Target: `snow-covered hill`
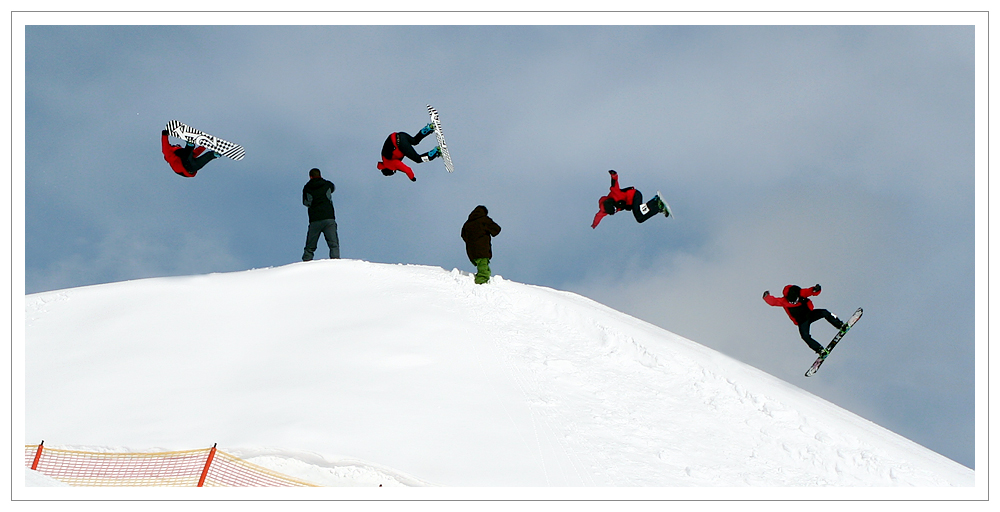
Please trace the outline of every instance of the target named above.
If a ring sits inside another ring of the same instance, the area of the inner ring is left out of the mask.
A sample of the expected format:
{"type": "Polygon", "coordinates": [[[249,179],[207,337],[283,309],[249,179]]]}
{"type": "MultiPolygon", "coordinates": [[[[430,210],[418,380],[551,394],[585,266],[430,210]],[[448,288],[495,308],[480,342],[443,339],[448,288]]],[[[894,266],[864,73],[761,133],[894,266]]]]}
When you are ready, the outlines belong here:
{"type": "Polygon", "coordinates": [[[325,260],[235,273],[149,279],[41,293],[26,296],[26,445],[44,440],[47,446],[140,451],[192,449],[212,446],[264,466],[323,485],[396,486],[973,486],[973,471],[783,381],[682,337],[571,293],[494,278],[488,285],[475,286],[469,273],[426,266],[377,264],[354,260],[325,260]]]}

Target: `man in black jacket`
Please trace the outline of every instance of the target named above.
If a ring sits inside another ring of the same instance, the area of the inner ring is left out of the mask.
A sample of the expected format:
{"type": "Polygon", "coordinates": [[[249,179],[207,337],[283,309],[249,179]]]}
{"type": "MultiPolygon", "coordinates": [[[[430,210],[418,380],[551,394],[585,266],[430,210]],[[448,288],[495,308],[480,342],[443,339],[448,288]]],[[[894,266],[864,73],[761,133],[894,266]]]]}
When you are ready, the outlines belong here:
{"type": "Polygon", "coordinates": [[[309,223],[305,246],[302,261],[312,261],[317,246],[320,234],[323,234],[329,247],[331,259],[340,259],[340,254],[334,208],[332,202],[332,194],[335,189],[334,183],[322,178],[320,169],[314,168],[309,171],[310,181],[304,186],[302,200],[304,206],[308,207],[309,223]]]}
{"type": "Polygon", "coordinates": [[[466,243],[467,254],[471,263],[477,267],[477,272],[474,279],[475,284],[484,284],[491,278],[491,271],[489,265],[492,254],[491,238],[497,236],[502,228],[488,216],[488,209],[483,205],[478,205],[470,214],[461,231],[461,237],[466,243]]]}

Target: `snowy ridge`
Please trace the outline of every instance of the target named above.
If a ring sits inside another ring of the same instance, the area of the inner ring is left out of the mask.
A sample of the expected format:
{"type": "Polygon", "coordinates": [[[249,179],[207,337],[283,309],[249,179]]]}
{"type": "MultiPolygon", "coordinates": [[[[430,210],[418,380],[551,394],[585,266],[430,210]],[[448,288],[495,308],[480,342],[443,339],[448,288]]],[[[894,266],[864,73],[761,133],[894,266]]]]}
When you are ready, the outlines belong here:
{"type": "Polygon", "coordinates": [[[218,441],[220,449],[261,466],[326,486],[973,486],[973,471],[796,387],[696,343],[572,293],[512,282],[497,276],[487,285],[475,286],[469,273],[426,266],[378,264],[354,260],[326,260],[226,274],[141,280],[34,294],[26,297],[26,443],[54,443],[186,449],[218,441]]]}

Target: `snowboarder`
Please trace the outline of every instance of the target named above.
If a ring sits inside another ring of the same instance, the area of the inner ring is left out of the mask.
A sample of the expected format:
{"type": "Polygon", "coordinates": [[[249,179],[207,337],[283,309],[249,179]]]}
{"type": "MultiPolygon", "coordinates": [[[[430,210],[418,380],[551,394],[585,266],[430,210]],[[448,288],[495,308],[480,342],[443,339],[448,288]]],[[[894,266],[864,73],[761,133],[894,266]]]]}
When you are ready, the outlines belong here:
{"type": "Polygon", "coordinates": [[[175,145],[170,145],[168,137],[169,133],[166,129],[161,131],[161,139],[162,151],[165,160],[169,163],[173,171],[179,175],[186,177],[194,177],[200,169],[213,159],[222,157],[219,153],[212,151],[206,151],[206,147],[196,146],[193,142],[187,141],[185,146],[175,145]]]}
{"type": "Polygon", "coordinates": [[[608,195],[601,197],[599,201],[599,210],[595,216],[591,228],[596,228],[605,215],[614,215],[617,211],[626,210],[632,211],[637,222],[642,223],[659,213],[663,213],[669,216],[669,210],[664,202],[656,195],[648,202],[643,205],[641,192],[632,187],[628,187],[624,189],[619,188],[617,171],[609,170],[611,177],[611,186],[608,195]]]}
{"type": "Polygon", "coordinates": [[[304,251],[302,258],[303,262],[312,260],[317,247],[320,234],[323,234],[329,248],[329,258],[334,259],[340,259],[340,251],[332,197],[335,187],[333,183],[322,178],[320,169],[314,168],[309,171],[310,179],[303,188],[302,199],[303,205],[308,207],[309,223],[304,251]]]}
{"type": "Polygon", "coordinates": [[[768,290],[763,293],[763,300],[769,305],[783,307],[794,324],[798,326],[800,335],[809,347],[821,357],[825,357],[828,352],[826,348],[811,337],[810,332],[810,325],[823,317],[832,325],[839,330],[845,330],[849,326],[826,309],[814,309],[814,305],[808,297],[819,295],[821,291],[821,286],[817,284],[810,288],[802,288],[796,285],[789,285],[785,286],[782,297],[771,296],[768,290]]]}
{"type": "Polygon", "coordinates": [[[489,265],[492,256],[491,237],[496,237],[502,229],[488,215],[488,209],[482,205],[478,205],[470,214],[461,231],[461,237],[466,242],[467,255],[472,263],[478,268],[474,280],[476,284],[484,284],[490,279],[491,273],[489,265]]]}
{"type": "Polygon", "coordinates": [[[429,123],[420,130],[416,136],[412,136],[405,132],[395,132],[389,135],[384,143],[381,153],[382,161],[377,163],[377,168],[386,176],[390,176],[399,171],[407,175],[412,182],[417,180],[411,168],[402,161],[404,156],[417,163],[429,162],[441,155],[441,149],[439,145],[424,154],[418,154],[414,147],[425,137],[434,131],[433,123],[429,123]]]}

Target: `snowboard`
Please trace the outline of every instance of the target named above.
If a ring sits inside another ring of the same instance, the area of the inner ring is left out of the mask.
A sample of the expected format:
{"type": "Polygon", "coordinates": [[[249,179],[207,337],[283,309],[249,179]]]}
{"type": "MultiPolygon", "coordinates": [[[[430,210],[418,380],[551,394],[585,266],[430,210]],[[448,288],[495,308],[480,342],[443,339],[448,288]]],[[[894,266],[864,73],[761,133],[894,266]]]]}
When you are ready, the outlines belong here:
{"type": "Polygon", "coordinates": [[[450,173],[454,171],[452,160],[443,134],[438,111],[430,105],[426,105],[430,116],[431,123],[434,125],[434,132],[439,146],[446,170],[450,173]]]}
{"type": "Polygon", "coordinates": [[[656,197],[659,199],[663,206],[663,212],[665,216],[669,218],[673,216],[673,212],[668,203],[664,200],[661,192],[657,189],[656,197]]]}
{"type": "Polygon", "coordinates": [[[639,204],[639,211],[644,215],[648,214],[650,210],[650,204],[652,204],[654,200],[658,200],[660,204],[660,212],[658,213],[662,213],[668,218],[673,214],[669,206],[663,199],[660,191],[657,191],[656,196],[648,202],[639,204]]]}
{"type": "Polygon", "coordinates": [[[198,130],[176,120],[172,120],[167,123],[166,128],[169,134],[201,146],[237,161],[242,159],[245,154],[244,147],[198,130]]]}
{"type": "Polygon", "coordinates": [[[810,368],[805,374],[806,377],[810,377],[816,373],[822,364],[842,338],[862,316],[863,312],[862,308],[858,308],[848,321],[846,329],[839,331],[828,345],[826,348],[828,352],[826,356],[819,356],[810,368]]]}

